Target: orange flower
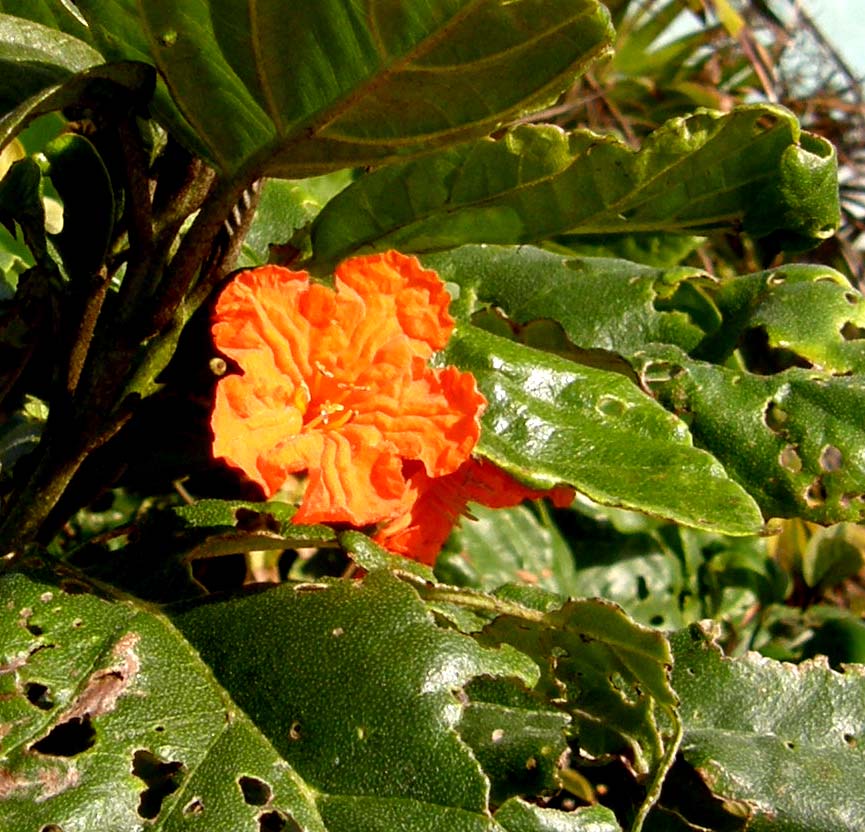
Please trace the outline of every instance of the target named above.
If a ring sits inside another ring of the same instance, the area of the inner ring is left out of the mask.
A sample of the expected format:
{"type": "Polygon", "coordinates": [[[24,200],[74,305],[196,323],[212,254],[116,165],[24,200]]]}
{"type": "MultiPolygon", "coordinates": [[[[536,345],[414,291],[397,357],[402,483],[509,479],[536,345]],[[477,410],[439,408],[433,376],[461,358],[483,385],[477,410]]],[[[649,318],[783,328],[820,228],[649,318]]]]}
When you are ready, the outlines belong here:
{"type": "Polygon", "coordinates": [[[479,419],[485,403],[472,375],[453,368],[431,369],[426,360],[448,342],[454,323],[447,310],[449,297],[437,273],[422,268],[416,259],[395,252],[348,259],[335,271],[335,289],[311,282],[308,274],[270,265],[239,273],[221,294],[216,307],[213,334],[216,346],[239,365],[244,374],[227,376],[218,382],[212,422],[214,454],[247,473],[270,497],[294,473],[308,471],[307,490],[294,520],[299,523],[344,522],[359,526],[389,521],[409,510],[416,492],[404,473],[406,465],[433,479],[452,474],[467,460],[479,437],[479,419]]]}
{"type": "Polygon", "coordinates": [[[431,565],[469,502],[475,502],[494,508],[513,507],[528,499],[551,498],[556,507],[566,507],[574,500],[575,492],[569,487],[559,487],[548,490],[536,490],[523,485],[489,461],[470,458],[456,471],[442,477],[430,478],[421,466],[412,466],[408,476],[414,495],[408,511],[382,528],[374,539],[387,549],[431,565]]]}

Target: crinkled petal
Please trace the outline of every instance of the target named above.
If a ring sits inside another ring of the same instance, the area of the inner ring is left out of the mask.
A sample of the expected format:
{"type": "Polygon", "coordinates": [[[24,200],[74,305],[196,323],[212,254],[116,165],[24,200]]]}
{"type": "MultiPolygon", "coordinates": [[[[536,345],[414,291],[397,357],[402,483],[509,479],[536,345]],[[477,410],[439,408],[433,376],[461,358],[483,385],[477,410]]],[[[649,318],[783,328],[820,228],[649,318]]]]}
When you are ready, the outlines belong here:
{"type": "Polygon", "coordinates": [[[409,471],[411,497],[409,510],[381,528],[375,537],[375,541],[389,550],[431,565],[470,501],[496,508],[513,507],[528,499],[551,498],[557,507],[566,507],[574,499],[575,493],[572,488],[562,487],[546,490],[531,489],[514,480],[510,475],[489,461],[470,458],[453,473],[442,477],[429,477],[423,469],[415,467],[409,471]]]}
{"type": "Polygon", "coordinates": [[[426,358],[447,344],[454,326],[454,321],[448,311],[450,296],[436,272],[423,268],[416,258],[392,250],[384,253],[351,258],[340,264],[335,271],[336,283],[350,287],[363,297],[381,296],[391,299],[394,311],[404,333],[412,339],[419,354],[426,358]]]}

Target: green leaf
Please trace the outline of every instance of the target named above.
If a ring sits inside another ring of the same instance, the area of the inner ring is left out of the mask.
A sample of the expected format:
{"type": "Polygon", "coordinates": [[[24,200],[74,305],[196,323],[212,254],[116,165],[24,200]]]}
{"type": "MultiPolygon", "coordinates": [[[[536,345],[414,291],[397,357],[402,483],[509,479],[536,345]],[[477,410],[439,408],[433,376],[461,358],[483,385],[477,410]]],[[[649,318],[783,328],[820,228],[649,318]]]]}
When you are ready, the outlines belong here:
{"type": "Polygon", "coordinates": [[[857,525],[844,523],[828,528],[818,528],[809,540],[806,548],[802,555],[802,576],[809,587],[831,588],[846,578],[856,575],[865,565],[865,529],[857,525]]]}
{"type": "Polygon", "coordinates": [[[44,580],[13,573],[0,579],[0,723],[4,727],[0,758],[4,774],[0,822],[5,831],[103,828],[107,818],[115,829],[183,830],[204,825],[215,832],[260,832],[265,814],[272,813],[312,832],[325,832],[309,790],[243,713],[233,704],[186,641],[164,617],[127,601],[113,601],[90,594],[89,587],[71,576],[44,580]],[[267,806],[255,796],[265,793],[267,806]]]}
{"type": "Polygon", "coordinates": [[[90,34],[88,28],[71,0],[1,0],[0,5],[0,13],[6,14],[29,20],[55,30],[63,32],[81,41],[90,42],[90,34]]]}
{"type": "Polygon", "coordinates": [[[333,545],[337,536],[333,529],[322,525],[302,525],[293,523],[292,518],[297,509],[292,505],[275,501],[260,503],[234,500],[204,499],[191,505],[175,508],[172,513],[183,523],[186,543],[186,560],[255,551],[291,549],[306,546],[333,545]]]}
{"type": "Polygon", "coordinates": [[[831,235],[838,224],[837,163],[831,143],[802,132],[793,114],[775,105],[749,105],[724,114],[707,110],[672,120],[650,135],[637,152],[618,139],[583,130],[567,133],[550,125],[520,125],[496,140],[483,139],[362,176],[326,206],[311,229],[315,261],[322,270],[350,253],[393,248],[406,252],[424,253],[472,243],[527,244],[566,234],[593,235],[632,234],[664,231],[691,234],[712,228],[741,228],[758,237],[780,232],[814,243],[831,235]]]}
{"type": "Polygon", "coordinates": [[[16,223],[21,229],[23,238],[33,258],[39,263],[50,269],[54,266],[49,257],[45,226],[45,211],[43,201],[43,176],[39,164],[31,158],[24,158],[13,164],[6,176],[0,182],[0,222],[14,236],[16,223]]]}
{"type": "Polygon", "coordinates": [[[495,815],[495,820],[508,832],[621,832],[621,828],[611,810],[601,806],[581,807],[571,812],[567,812],[545,809],[515,798],[502,805],[495,815]]]}
{"type": "Polygon", "coordinates": [[[463,519],[450,545],[437,559],[435,571],[439,579],[446,583],[491,591],[510,582],[525,582],[564,596],[577,595],[574,559],[568,544],[546,514],[540,518],[527,506],[519,506],[509,509],[493,509],[473,504],[468,508],[472,517],[463,519]]]}
{"type": "Polygon", "coordinates": [[[668,409],[687,417],[696,444],[710,451],[758,502],[765,516],[798,516],[817,522],[858,521],[865,516],[865,466],[862,451],[865,446],[865,432],[861,417],[865,404],[865,376],[834,376],[814,370],[792,368],[768,377],[692,360],[675,347],[649,347],[634,356],[633,363],[646,385],[668,409]]]}
{"type": "MultiPolygon", "coordinates": [[[[688,289],[696,296],[714,282],[700,270],[689,268],[658,269],[618,259],[563,256],[530,246],[466,246],[454,250],[424,257],[424,265],[435,269],[443,280],[459,287],[459,295],[454,305],[454,314],[465,320],[478,311],[491,306],[501,309],[512,322],[523,326],[545,318],[559,323],[570,343],[581,349],[600,349],[625,355],[653,342],[673,343],[689,351],[705,338],[705,328],[695,324],[694,316],[676,308],[672,299],[688,289]]],[[[703,299],[705,327],[717,326],[717,314],[710,300],[703,299]]]]}
{"type": "MultiPolygon", "coordinates": [[[[841,273],[825,266],[804,264],[791,264],[781,268],[724,280],[713,298],[724,320],[718,331],[695,351],[695,356],[722,364],[735,349],[760,332],[771,350],[784,350],[788,366],[794,357],[813,366],[818,370],[836,373],[863,372],[865,366],[865,300],[841,273]]],[[[765,360],[765,356],[757,355],[756,360],[765,360]]]]}
{"type": "Polygon", "coordinates": [[[260,199],[249,231],[244,241],[243,253],[238,266],[253,267],[269,262],[271,245],[284,245],[290,242],[295,234],[311,222],[324,204],[352,180],[352,171],[342,170],[318,177],[296,181],[268,179],[262,183],[260,199]]]}
{"type": "MultiPolygon", "coordinates": [[[[410,819],[436,807],[476,814],[486,811],[488,783],[479,765],[455,730],[462,709],[453,694],[476,675],[515,676],[531,687],[537,678],[537,668],[524,656],[510,648],[492,650],[479,647],[472,638],[436,626],[414,589],[385,572],[372,572],[361,582],[285,585],[248,597],[201,606],[175,619],[237,701],[271,740],[279,752],[313,787],[330,795],[322,810],[329,828],[332,814],[341,817],[353,807],[359,818],[354,829],[412,828],[410,819]],[[365,813],[385,810],[392,821],[390,826],[369,825],[365,813]]],[[[469,828],[484,828],[476,816],[469,828]]]]}
{"type": "Polygon", "coordinates": [[[563,606],[545,613],[500,615],[477,636],[481,644],[511,645],[534,659],[541,669],[541,679],[534,690],[572,715],[581,748],[590,755],[627,754],[636,771],[645,774],[660,765],[666,746],[656,723],[656,706],[671,709],[677,702],[666,675],[672,658],[665,637],[659,632],[638,626],[616,605],[598,599],[569,601],[563,606]]]}
{"type": "Polygon", "coordinates": [[[471,702],[464,707],[459,726],[460,736],[471,748],[491,782],[491,801],[497,805],[513,795],[537,795],[554,792],[559,789],[558,772],[560,758],[568,751],[565,732],[570,720],[567,715],[557,711],[521,708],[486,702],[471,702]]]}
{"type": "Polygon", "coordinates": [[[681,715],[684,723],[683,756],[714,793],[747,817],[747,828],[756,832],[824,832],[828,830],[861,830],[865,824],[865,793],[860,786],[865,775],[865,670],[858,666],[848,667],[843,675],[833,671],[823,662],[807,662],[798,666],[776,662],[753,653],[737,659],[725,658],[706,632],[696,625],[673,636],[674,664],[673,685],[681,701],[681,715]]]}
{"type": "Polygon", "coordinates": [[[622,375],[580,365],[512,342],[467,325],[456,330],[442,359],[474,374],[489,403],[482,421],[483,428],[477,452],[534,487],[547,488],[566,482],[598,502],[645,511],[683,523],[730,534],[752,534],[760,530],[763,521],[754,502],[743,489],[731,480],[714,457],[693,447],[686,425],[664,410],[622,375]]]}
{"type": "Polygon", "coordinates": [[[103,62],[101,55],[82,41],[49,27],[7,14],[0,14],[0,113],[4,113],[47,87],[62,82],[70,76],[103,62]]]}
{"type": "Polygon", "coordinates": [[[531,0],[507,4],[494,0],[438,0],[420,5],[410,0],[378,0],[360,5],[334,0],[296,0],[289,11],[277,0],[238,3],[221,0],[156,0],[143,4],[128,0],[79,0],[77,5],[90,24],[96,42],[110,59],[148,60],[157,66],[184,121],[191,125],[215,166],[229,173],[249,163],[260,173],[295,178],[382,161],[484,133],[564,90],[576,75],[607,50],[613,36],[605,8],[595,0],[531,0]]]}

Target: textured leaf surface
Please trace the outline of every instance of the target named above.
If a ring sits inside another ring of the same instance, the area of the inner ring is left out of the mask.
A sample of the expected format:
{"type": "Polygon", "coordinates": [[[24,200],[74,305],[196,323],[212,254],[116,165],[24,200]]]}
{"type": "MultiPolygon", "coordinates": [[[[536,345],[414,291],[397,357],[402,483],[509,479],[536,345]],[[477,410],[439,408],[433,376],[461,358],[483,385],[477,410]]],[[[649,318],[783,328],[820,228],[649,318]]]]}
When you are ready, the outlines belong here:
{"type": "Polygon", "coordinates": [[[341,0],[297,0],[288,14],[282,1],[230,3],[223,0],[157,0],[143,4],[128,0],[82,0],[77,4],[91,25],[96,41],[110,59],[148,59],[158,67],[177,106],[220,168],[231,172],[255,156],[256,166],[270,173],[292,178],[383,160],[403,152],[421,149],[488,132],[503,121],[565,88],[576,74],[607,49],[612,35],[605,9],[595,0],[535,0],[507,4],[494,0],[439,0],[421,5],[407,0],[374,0],[347,4],[341,0]]]}
{"type": "Polygon", "coordinates": [[[585,131],[566,133],[552,126],[518,126],[498,140],[485,139],[363,176],[325,207],[311,230],[316,260],[329,264],[352,252],[391,248],[422,253],[469,243],[528,244],[565,234],[604,235],[667,231],[693,233],[716,227],[739,227],[757,236],[780,232],[814,241],[830,236],[839,221],[836,155],[830,142],[802,133],[794,116],[778,106],[752,105],[724,114],[706,111],[669,122],[647,138],[638,152],[616,139],[585,131]]]}
{"type": "Polygon", "coordinates": [[[670,300],[677,291],[690,291],[694,304],[701,300],[701,310],[707,326],[717,322],[718,316],[710,301],[699,294],[701,286],[711,285],[711,280],[700,271],[688,268],[658,269],[619,259],[562,256],[530,246],[465,246],[455,250],[423,257],[424,264],[436,270],[444,280],[459,286],[459,296],[454,306],[454,313],[463,319],[489,306],[500,308],[512,322],[523,326],[545,318],[557,322],[570,342],[578,348],[607,350],[625,355],[651,342],[672,343],[688,351],[700,343],[705,333],[686,312],[671,308],[670,300]]]}
{"type": "Polygon", "coordinates": [[[261,832],[261,817],[271,812],[310,831],[325,832],[307,788],[279,757],[270,744],[229,699],[188,644],[164,618],[129,603],[113,602],[91,595],[86,586],[71,578],[49,583],[15,574],[0,579],[0,765],[0,825],[10,832],[29,832],[40,829],[89,830],[106,828],[172,830],[199,829],[202,823],[219,832],[261,832]],[[249,799],[252,784],[268,798],[263,802],[249,799]]]}
{"type": "Polygon", "coordinates": [[[529,619],[521,616],[503,615],[487,626],[478,638],[483,644],[511,644],[535,659],[543,672],[536,691],[562,704],[573,716],[582,749],[593,755],[627,753],[637,770],[646,773],[659,763],[664,751],[664,743],[655,721],[656,705],[671,707],[677,702],[667,677],[671,657],[666,639],[660,632],[638,626],[616,605],[599,600],[576,600],[529,619]]]}
{"type": "MultiPolygon", "coordinates": [[[[533,686],[538,671],[530,660],[511,649],[491,650],[480,648],[470,637],[437,628],[414,590],[386,573],[371,573],[362,583],[348,582],[280,587],[246,598],[204,606],[181,616],[178,621],[219,678],[289,762],[308,782],[334,799],[322,808],[326,821],[332,812],[347,812],[352,803],[357,814],[387,807],[389,817],[400,817],[401,807],[413,818],[421,811],[478,814],[486,810],[488,783],[476,761],[455,730],[461,710],[453,694],[477,674],[517,676],[533,686]]],[[[477,816],[467,828],[485,828],[477,816]]]]}
{"type": "Polygon", "coordinates": [[[861,787],[865,771],[865,669],[851,665],[843,675],[830,670],[825,663],[808,662],[798,666],[782,664],[752,653],[737,659],[726,658],[701,628],[694,626],[672,638],[675,658],[673,684],[681,700],[681,713],[685,728],[682,752],[716,796],[735,803],[748,814],[748,828],[760,832],[825,832],[829,830],[859,830],[865,826],[865,794],[861,787]]]}
{"type": "Polygon", "coordinates": [[[862,372],[865,368],[865,300],[843,275],[826,266],[793,264],[776,269],[723,281],[713,297],[723,318],[723,324],[715,335],[702,345],[696,355],[720,363],[751,334],[762,332],[769,348],[795,354],[800,360],[811,364],[818,370],[839,373],[862,372]]]}
{"type": "Polygon", "coordinates": [[[89,31],[87,27],[70,0],[1,0],[0,5],[0,13],[16,16],[65,33],[85,42],[89,42],[89,31]]]}
{"type": "Polygon", "coordinates": [[[763,523],[754,501],[728,477],[719,463],[707,453],[693,447],[686,425],[652,401],[624,376],[581,365],[515,343],[467,325],[456,332],[445,353],[446,360],[474,373],[489,403],[477,452],[531,484],[547,488],[566,482],[598,502],[642,510],[681,522],[734,534],[756,533],[763,523]]]}
{"type": "Polygon", "coordinates": [[[620,832],[620,828],[612,811],[602,806],[582,807],[573,812],[567,813],[541,809],[536,806],[517,799],[512,799],[506,803],[496,812],[495,819],[509,832],[620,832]]]}
{"type": "Polygon", "coordinates": [[[799,516],[818,522],[856,521],[865,516],[865,432],[861,416],[865,407],[865,376],[836,376],[795,367],[768,377],[692,360],[675,347],[655,347],[638,354],[633,362],[646,383],[669,409],[688,417],[695,443],[708,449],[757,500],[766,516],[799,516]]]}

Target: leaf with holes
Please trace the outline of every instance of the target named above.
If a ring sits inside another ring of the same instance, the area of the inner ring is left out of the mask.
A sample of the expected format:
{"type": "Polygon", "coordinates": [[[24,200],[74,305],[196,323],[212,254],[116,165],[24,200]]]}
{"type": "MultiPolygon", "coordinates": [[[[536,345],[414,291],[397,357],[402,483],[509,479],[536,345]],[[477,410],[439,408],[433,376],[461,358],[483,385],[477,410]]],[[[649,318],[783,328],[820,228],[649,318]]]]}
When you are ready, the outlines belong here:
{"type": "Polygon", "coordinates": [[[713,793],[736,811],[740,824],[744,815],[749,831],[793,830],[797,832],[856,831],[865,827],[865,793],[860,786],[865,776],[865,668],[850,665],[842,675],[831,670],[824,662],[807,662],[798,666],[776,662],[753,653],[735,659],[724,656],[709,634],[696,625],[672,638],[674,657],[673,685],[681,701],[681,714],[684,725],[683,756],[713,793]]]}
{"type": "Polygon", "coordinates": [[[321,808],[327,823],[330,811],[341,811],[353,800],[359,813],[386,806],[395,820],[403,807],[416,814],[423,805],[434,816],[446,807],[450,816],[485,812],[489,785],[479,765],[454,728],[462,711],[453,693],[478,674],[515,676],[532,686],[538,672],[531,660],[511,649],[481,649],[471,638],[436,626],[414,589],[385,572],[372,572],[360,583],[282,585],[259,595],[201,606],[175,619],[237,701],[271,739],[277,749],[311,786],[329,796],[321,808]]]}
{"type": "Polygon", "coordinates": [[[184,830],[205,824],[215,832],[259,832],[281,817],[283,827],[326,832],[308,789],[243,713],[231,701],[183,637],[162,616],[127,602],[111,601],[93,594],[89,586],[72,577],[50,578],[13,574],[0,578],[0,826],[9,832],[29,832],[35,829],[102,829],[107,817],[116,829],[184,830]]]}
{"type": "Polygon", "coordinates": [[[563,606],[530,616],[517,613],[499,616],[477,636],[481,644],[513,646],[535,659],[541,669],[541,678],[534,690],[571,714],[582,750],[594,757],[601,755],[625,755],[636,771],[645,774],[656,769],[670,749],[657,725],[658,709],[671,716],[677,701],[667,677],[671,658],[665,637],[659,632],[636,624],[616,605],[599,599],[567,601],[563,606]]]}
{"type": "Polygon", "coordinates": [[[419,5],[411,0],[374,0],[348,4],[340,0],[294,0],[289,14],[280,0],[234,3],[217,0],[153,0],[145,4],[127,0],[81,0],[76,4],[90,24],[95,41],[110,59],[149,60],[158,68],[174,101],[161,97],[160,104],[170,120],[189,123],[217,167],[228,173],[248,164],[260,172],[295,179],[346,167],[380,162],[488,132],[509,119],[552,98],[608,48],[613,35],[605,8],[596,0],[532,0],[507,4],[494,0],[437,0],[419,5]]]}
{"type": "Polygon", "coordinates": [[[670,121],[648,137],[638,152],[616,138],[582,130],[566,133],[550,125],[520,125],[498,139],[484,139],[362,176],[324,208],[312,227],[313,250],[318,264],[331,264],[351,253],[392,248],[408,252],[430,252],[470,243],[528,244],[568,234],[587,238],[665,232],[692,234],[713,228],[742,228],[758,237],[781,233],[811,245],[831,235],[839,221],[836,152],[829,141],[801,132],[795,115],[777,106],[751,105],[726,114],[704,111],[670,121]]]}
{"type": "Polygon", "coordinates": [[[730,534],[753,534],[762,527],[762,519],[752,498],[729,477],[714,457],[692,446],[688,428],[621,375],[581,365],[520,345],[471,326],[458,327],[441,359],[473,373],[489,403],[483,418],[477,453],[534,486],[547,489],[561,483],[569,484],[598,502],[637,509],[688,524],[730,534]]]}
{"type": "Polygon", "coordinates": [[[798,516],[817,522],[858,521],[865,516],[865,429],[860,418],[865,408],[865,375],[835,376],[795,367],[768,377],[693,360],[676,348],[655,346],[635,354],[633,365],[664,406],[688,419],[695,443],[711,452],[758,502],[765,516],[798,516]]]}
{"type": "Polygon", "coordinates": [[[697,357],[723,363],[735,349],[741,347],[746,350],[745,359],[768,363],[757,368],[759,372],[772,372],[773,351],[783,366],[810,364],[817,370],[841,374],[865,371],[865,300],[841,273],[825,266],[800,264],[791,264],[781,268],[724,280],[713,295],[722,318],[718,331],[694,352],[697,357]]]}
{"type": "Polygon", "coordinates": [[[525,342],[533,344],[534,332],[544,320],[558,323],[567,339],[562,351],[567,352],[569,344],[581,350],[602,350],[625,355],[651,342],[673,343],[688,351],[697,345],[719,321],[719,314],[705,293],[714,281],[698,269],[683,267],[660,269],[616,259],[561,256],[536,247],[468,246],[422,258],[425,265],[436,270],[443,280],[458,287],[458,294],[452,312],[464,321],[490,307],[501,309],[511,323],[522,327],[517,336],[525,342]]]}

